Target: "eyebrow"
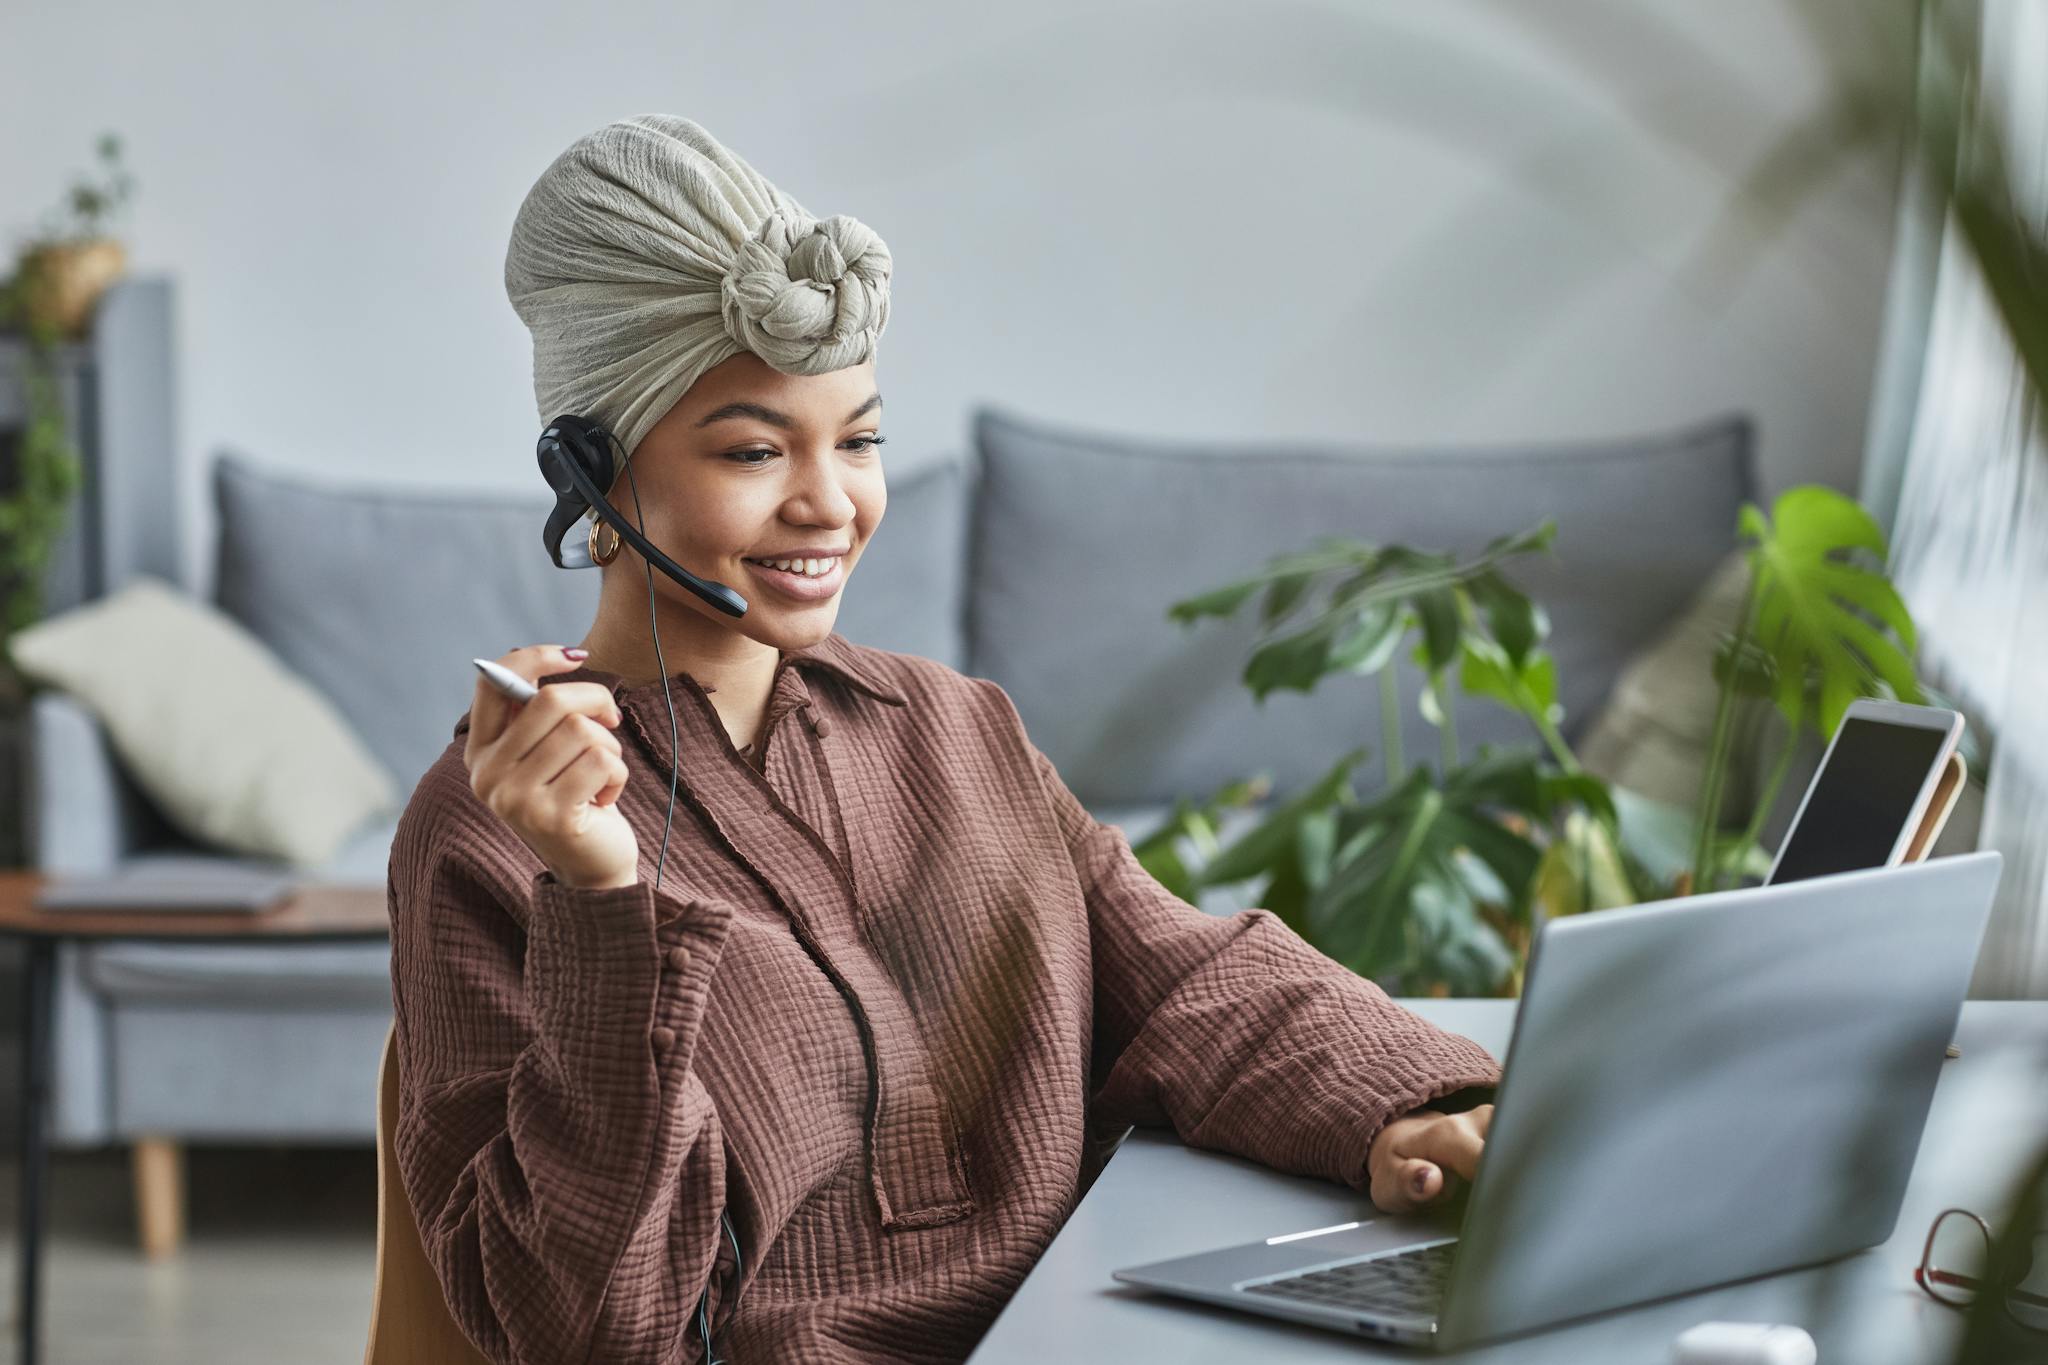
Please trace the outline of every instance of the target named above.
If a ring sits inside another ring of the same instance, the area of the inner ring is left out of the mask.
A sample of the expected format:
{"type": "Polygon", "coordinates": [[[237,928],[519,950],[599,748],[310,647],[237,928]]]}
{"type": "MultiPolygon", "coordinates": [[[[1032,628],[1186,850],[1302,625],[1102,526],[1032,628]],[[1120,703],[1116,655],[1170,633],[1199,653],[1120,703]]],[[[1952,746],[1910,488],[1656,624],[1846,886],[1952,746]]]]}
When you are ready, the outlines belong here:
{"type": "MultiPolygon", "coordinates": [[[[699,420],[696,426],[701,428],[722,420],[738,417],[753,418],[786,430],[793,429],[797,423],[789,415],[753,402],[739,401],[720,407],[699,420]]],[[[872,395],[844,420],[850,422],[882,406],[882,397],[877,393],[872,395]]]]}

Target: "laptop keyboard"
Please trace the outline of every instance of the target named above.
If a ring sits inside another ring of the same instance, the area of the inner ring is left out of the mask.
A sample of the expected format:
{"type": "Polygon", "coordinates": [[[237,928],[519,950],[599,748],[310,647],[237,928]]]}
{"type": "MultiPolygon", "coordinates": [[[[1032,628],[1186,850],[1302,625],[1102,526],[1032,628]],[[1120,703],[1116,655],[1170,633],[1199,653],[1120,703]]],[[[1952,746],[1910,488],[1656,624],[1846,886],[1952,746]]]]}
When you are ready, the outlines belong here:
{"type": "Polygon", "coordinates": [[[1443,1291],[1456,1242],[1450,1241],[1243,1286],[1244,1292],[1349,1310],[1371,1310],[1434,1318],[1443,1291]]]}

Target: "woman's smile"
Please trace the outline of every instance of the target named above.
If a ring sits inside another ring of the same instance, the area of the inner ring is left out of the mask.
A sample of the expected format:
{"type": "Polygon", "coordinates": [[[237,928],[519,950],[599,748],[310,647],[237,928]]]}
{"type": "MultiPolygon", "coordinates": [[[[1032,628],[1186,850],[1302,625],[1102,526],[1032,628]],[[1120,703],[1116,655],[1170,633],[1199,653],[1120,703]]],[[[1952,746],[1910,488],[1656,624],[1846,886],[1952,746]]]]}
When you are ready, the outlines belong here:
{"type": "Polygon", "coordinates": [[[844,555],[835,555],[828,559],[810,558],[774,561],[791,567],[779,568],[770,563],[750,558],[743,561],[754,575],[785,595],[802,601],[813,602],[828,600],[839,591],[844,579],[844,555]]]}

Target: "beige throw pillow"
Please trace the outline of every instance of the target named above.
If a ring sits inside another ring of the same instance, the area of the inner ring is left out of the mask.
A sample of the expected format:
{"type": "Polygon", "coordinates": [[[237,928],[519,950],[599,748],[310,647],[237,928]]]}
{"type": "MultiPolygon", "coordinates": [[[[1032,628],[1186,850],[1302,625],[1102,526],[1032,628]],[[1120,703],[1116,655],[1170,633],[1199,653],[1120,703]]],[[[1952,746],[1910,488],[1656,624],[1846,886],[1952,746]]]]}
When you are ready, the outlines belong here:
{"type": "Polygon", "coordinates": [[[371,819],[395,812],[400,797],[394,780],[327,698],[277,660],[263,642],[225,614],[161,579],[140,575],[114,594],[31,626],[12,637],[11,652],[24,674],[75,696],[98,717],[127,772],[170,822],[188,835],[240,853],[277,858],[301,868],[318,868],[371,819]]]}
{"type": "MultiPolygon", "coordinates": [[[[1622,669],[1607,700],[1578,743],[1577,751],[1586,768],[1622,788],[1690,812],[1696,809],[1705,774],[1719,694],[1712,663],[1721,641],[1737,627],[1749,583],[1749,566],[1739,550],[1725,558],[1682,615],[1622,669]]],[[[1733,739],[1720,814],[1722,827],[1739,827],[1747,820],[1761,794],[1760,756],[1774,755],[1785,740],[1784,722],[1766,700],[1740,697],[1733,718],[1733,739]]]]}

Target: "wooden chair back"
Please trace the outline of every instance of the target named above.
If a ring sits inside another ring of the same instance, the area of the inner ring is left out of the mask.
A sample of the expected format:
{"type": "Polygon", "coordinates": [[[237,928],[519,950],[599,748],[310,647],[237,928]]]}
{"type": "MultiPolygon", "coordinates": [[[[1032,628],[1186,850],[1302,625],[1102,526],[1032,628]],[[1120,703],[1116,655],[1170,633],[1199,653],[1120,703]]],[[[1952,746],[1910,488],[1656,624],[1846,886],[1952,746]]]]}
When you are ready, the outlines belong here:
{"type": "Polygon", "coordinates": [[[372,1316],[365,1365],[489,1365],[488,1359],[467,1339],[450,1314],[438,1279],[425,1255],[414,1215],[397,1172],[394,1139],[400,1097],[395,1022],[383,1046],[377,1107],[377,1177],[379,1202],[372,1316]]]}

